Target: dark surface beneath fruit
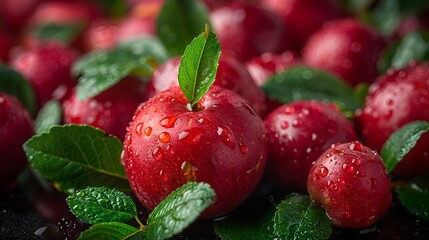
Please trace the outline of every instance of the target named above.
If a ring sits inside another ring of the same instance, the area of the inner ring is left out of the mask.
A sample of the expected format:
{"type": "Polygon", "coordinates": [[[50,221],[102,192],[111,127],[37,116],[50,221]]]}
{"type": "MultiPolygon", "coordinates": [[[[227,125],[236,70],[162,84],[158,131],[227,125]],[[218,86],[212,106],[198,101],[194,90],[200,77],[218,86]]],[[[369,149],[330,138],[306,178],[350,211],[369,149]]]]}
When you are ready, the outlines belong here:
{"type": "MultiPolygon", "coordinates": [[[[74,218],[68,210],[65,204],[65,195],[50,188],[43,182],[38,181],[34,174],[27,170],[21,177],[15,189],[8,193],[0,192],[0,239],[44,239],[48,240],[65,239],[76,239],[81,232],[90,226],[80,222],[74,218]],[[52,212],[48,213],[42,208],[44,202],[52,212]]],[[[330,239],[336,240],[343,239],[366,239],[370,240],[374,239],[414,239],[419,240],[429,239],[429,223],[419,219],[411,214],[401,206],[395,194],[393,194],[394,198],[391,206],[387,214],[378,221],[377,224],[365,229],[357,230],[349,230],[334,228],[333,233],[330,239]]],[[[213,232],[213,221],[198,221],[193,224],[181,234],[172,238],[179,240],[210,240],[221,239],[213,232]]],[[[272,187],[269,193],[276,199],[281,199],[288,193],[272,187]]],[[[240,212],[246,212],[255,211],[255,204],[251,205],[252,198],[240,208],[240,212]]],[[[148,211],[139,206],[141,219],[146,219],[148,211]]],[[[267,188],[263,186],[264,192],[267,188]]]]}

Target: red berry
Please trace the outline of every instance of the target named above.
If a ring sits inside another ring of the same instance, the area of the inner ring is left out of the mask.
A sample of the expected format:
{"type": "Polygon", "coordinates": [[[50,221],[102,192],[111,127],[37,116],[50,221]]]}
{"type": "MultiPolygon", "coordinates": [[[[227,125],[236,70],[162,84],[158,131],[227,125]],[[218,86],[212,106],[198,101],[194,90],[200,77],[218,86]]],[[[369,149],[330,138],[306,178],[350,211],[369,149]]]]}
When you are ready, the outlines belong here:
{"type": "Polygon", "coordinates": [[[23,143],[33,135],[33,123],[27,111],[15,97],[0,92],[0,162],[1,166],[0,171],[0,189],[6,189],[10,188],[20,171],[26,166],[27,162],[25,154],[22,148],[23,143]]]}
{"type": "Polygon", "coordinates": [[[321,155],[311,168],[308,179],[308,191],[312,199],[323,206],[334,225],[346,228],[364,228],[376,222],[386,212],[390,205],[392,197],[390,186],[390,180],[382,161],[379,155],[374,151],[356,141],[356,142],[335,145],[321,155]]]}
{"type": "MultiPolygon", "coordinates": [[[[389,70],[388,74],[382,76],[371,86],[363,108],[358,114],[358,119],[365,142],[368,146],[379,151],[390,135],[404,125],[416,120],[429,121],[429,63],[411,65],[401,70],[389,70]]],[[[424,134],[416,145],[394,169],[394,173],[404,176],[415,176],[420,174],[429,172],[429,134],[424,134]]]]}
{"type": "Polygon", "coordinates": [[[124,146],[125,167],[132,189],[141,202],[147,207],[152,209],[172,191],[189,181],[205,182],[210,184],[217,193],[216,202],[203,213],[203,218],[210,218],[224,214],[233,210],[249,196],[255,188],[263,174],[266,162],[266,144],[265,129],[262,121],[254,112],[248,102],[237,94],[217,86],[213,86],[199,103],[201,110],[197,111],[189,111],[187,107],[187,101],[179,87],[173,86],[167,90],[159,93],[138,108],[128,129],[124,146]]]}
{"type": "Polygon", "coordinates": [[[311,165],[318,157],[334,143],[340,143],[349,142],[357,139],[351,123],[340,113],[335,105],[316,101],[300,101],[283,105],[272,112],[265,118],[265,125],[267,129],[267,135],[269,142],[269,172],[277,184],[286,189],[305,192],[307,188],[307,180],[311,165]]]}
{"type": "Polygon", "coordinates": [[[300,49],[311,35],[322,26],[324,22],[340,17],[342,14],[338,7],[330,0],[261,0],[261,4],[268,9],[278,14],[282,19],[287,29],[288,33],[287,37],[295,40],[296,49],[300,49]]]}
{"type": "Polygon", "coordinates": [[[11,49],[13,48],[13,43],[11,37],[8,32],[2,31],[0,28],[0,62],[7,62],[9,59],[10,54],[9,54],[11,49]]]}
{"type": "MultiPolygon", "coordinates": [[[[259,115],[263,114],[265,110],[264,95],[260,89],[256,85],[247,70],[246,67],[229,54],[222,54],[220,58],[216,79],[214,84],[235,92],[250,101],[252,106],[259,115]]],[[[151,84],[156,92],[164,91],[173,85],[178,85],[178,71],[180,63],[180,58],[174,58],[169,60],[162,65],[155,71],[151,84]]]]}
{"type": "Polygon", "coordinates": [[[353,19],[344,19],[330,22],[326,24],[310,38],[303,50],[303,59],[305,63],[313,67],[324,69],[337,75],[350,84],[355,85],[361,82],[372,83],[377,75],[377,64],[383,45],[381,38],[376,32],[353,19]]]}
{"type": "Polygon", "coordinates": [[[126,128],[131,120],[134,113],[139,104],[147,99],[146,90],[146,85],[141,79],[129,77],[123,80],[116,85],[96,96],[82,101],[80,101],[75,92],[63,103],[64,113],[64,123],[83,124],[88,124],[101,129],[105,131],[106,133],[114,135],[123,140],[126,132],[126,128]]]}
{"type": "Polygon", "coordinates": [[[116,35],[118,31],[118,26],[112,21],[108,19],[100,19],[95,21],[91,22],[87,30],[83,33],[82,40],[82,47],[86,53],[87,52],[110,49],[114,47],[116,39],[116,35]]]}
{"type": "Polygon", "coordinates": [[[151,17],[138,18],[136,17],[131,17],[126,19],[125,19],[119,24],[119,28],[116,37],[116,42],[119,43],[127,41],[141,37],[150,36],[156,36],[155,23],[155,18],[151,17]]]}
{"type": "Polygon", "coordinates": [[[20,30],[25,24],[37,5],[44,0],[0,0],[0,22],[4,22],[6,28],[10,31],[16,32],[20,30]]]}
{"type": "Polygon", "coordinates": [[[231,53],[238,59],[242,61],[248,60],[265,52],[278,51],[281,45],[288,45],[280,40],[284,33],[284,28],[280,19],[274,14],[265,10],[257,5],[245,4],[231,4],[217,9],[211,12],[211,19],[213,27],[221,44],[223,51],[231,53]]]}

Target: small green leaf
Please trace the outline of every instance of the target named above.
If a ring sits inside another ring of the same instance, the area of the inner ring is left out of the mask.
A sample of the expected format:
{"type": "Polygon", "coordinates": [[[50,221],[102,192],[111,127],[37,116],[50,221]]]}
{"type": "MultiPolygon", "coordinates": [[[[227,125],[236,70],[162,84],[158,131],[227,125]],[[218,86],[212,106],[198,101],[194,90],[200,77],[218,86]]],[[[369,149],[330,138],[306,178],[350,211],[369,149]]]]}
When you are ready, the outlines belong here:
{"type": "Polygon", "coordinates": [[[336,103],[343,109],[350,111],[356,110],[360,105],[360,104],[354,93],[353,88],[333,75],[327,72],[310,68],[305,66],[299,66],[290,68],[283,72],[272,76],[262,87],[262,88],[269,97],[282,103],[287,103],[298,100],[309,99],[313,99],[323,101],[336,103]]]}
{"type": "Polygon", "coordinates": [[[189,182],[171,193],[154,209],[149,217],[147,226],[145,232],[146,239],[155,240],[167,239],[183,231],[187,227],[209,206],[214,202],[215,196],[214,190],[206,183],[189,182]]]}
{"type": "Polygon", "coordinates": [[[422,175],[424,176],[419,176],[413,179],[405,186],[399,189],[399,198],[402,204],[413,214],[419,217],[424,220],[429,221],[429,175],[422,175]]]}
{"type": "Polygon", "coordinates": [[[420,121],[416,121],[405,125],[396,131],[391,135],[383,146],[381,150],[381,155],[383,159],[388,173],[390,173],[395,167],[414,146],[423,134],[429,131],[429,122],[420,121]]]}
{"type": "Polygon", "coordinates": [[[196,0],[166,0],[157,18],[157,32],[159,37],[166,47],[171,56],[178,56],[182,55],[187,45],[190,44],[194,37],[200,34],[202,29],[204,29],[205,24],[209,23],[209,13],[207,9],[203,4],[196,0]]]}
{"type": "Polygon", "coordinates": [[[281,240],[282,239],[328,239],[332,234],[331,222],[322,208],[314,203],[307,195],[293,195],[292,196],[282,201],[277,207],[277,211],[274,218],[274,228],[281,240]]]}
{"type": "Polygon", "coordinates": [[[361,83],[357,85],[354,90],[356,98],[361,106],[362,105],[363,105],[368,94],[369,88],[369,84],[367,83],[361,83]]]}
{"type": "Polygon", "coordinates": [[[31,115],[34,115],[36,111],[36,100],[34,90],[30,84],[17,72],[2,64],[0,64],[0,92],[2,92],[13,95],[18,98],[23,105],[28,110],[31,115]]]}
{"type": "Polygon", "coordinates": [[[70,24],[63,24],[49,23],[41,26],[38,26],[32,30],[32,34],[38,39],[43,41],[52,40],[56,40],[60,42],[65,44],[69,44],[73,43],[82,32],[84,28],[83,28],[82,24],[78,23],[70,24]]]}
{"type": "Polygon", "coordinates": [[[147,77],[152,75],[154,69],[161,63],[167,59],[166,51],[159,41],[154,38],[143,38],[121,45],[115,49],[107,51],[94,52],[84,56],[76,62],[73,68],[73,73],[80,76],[77,87],[77,96],[82,100],[95,96],[111,87],[117,83],[122,79],[129,75],[145,76],[147,77]]]}
{"type": "Polygon", "coordinates": [[[274,232],[274,221],[273,221],[276,208],[275,208],[274,204],[264,199],[249,199],[237,210],[231,215],[224,219],[215,222],[214,229],[216,234],[223,240],[249,240],[272,239],[276,239],[276,235],[274,232]]]}
{"type": "Polygon", "coordinates": [[[411,60],[415,60],[424,61],[429,60],[429,32],[411,32],[406,35],[398,42],[394,44],[387,50],[382,59],[379,65],[380,72],[385,73],[389,68],[400,69],[408,65],[411,60]]]}
{"type": "Polygon", "coordinates": [[[400,9],[400,5],[399,0],[382,0],[378,2],[375,8],[371,13],[372,21],[381,33],[385,35],[391,35],[395,29],[399,26],[402,16],[400,9]]]}
{"type": "Polygon", "coordinates": [[[189,103],[193,106],[203,97],[215,80],[219,60],[221,52],[220,49],[220,44],[214,33],[209,28],[206,24],[206,30],[191,42],[191,44],[187,47],[181,60],[178,76],[179,84],[189,103]]]}
{"type": "Polygon", "coordinates": [[[67,198],[67,202],[72,213],[80,220],[87,223],[93,224],[105,222],[126,222],[137,216],[137,209],[132,199],[124,193],[114,189],[103,187],[88,187],[88,188],[76,191],[77,192],[67,198]]]}
{"type": "Polygon", "coordinates": [[[33,167],[40,172],[43,176],[56,182],[61,189],[68,193],[72,193],[78,189],[82,189],[89,186],[103,186],[116,188],[122,191],[129,191],[129,184],[123,167],[120,163],[120,156],[122,149],[122,144],[118,138],[111,136],[106,136],[104,132],[98,129],[89,126],[79,125],[52,126],[48,132],[34,136],[24,144],[24,149],[29,160],[33,167]]]}
{"type": "Polygon", "coordinates": [[[39,112],[35,121],[35,126],[34,126],[36,134],[40,134],[47,131],[51,126],[60,124],[62,119],[62,110],[61,106],[59,102],[55,100],[51,100],[46,103],[45,104],[39,112]]]}
{"type": "Polygon", "coordinates": [[[111,240],[125,240],[141,232],[141,230],[126,224],[114,222],[107,222],[105,223],[101,223],[94,225],[82,233],[80,235],[78,239],[81,240],[92,240],[96,239],[111,240]]]}

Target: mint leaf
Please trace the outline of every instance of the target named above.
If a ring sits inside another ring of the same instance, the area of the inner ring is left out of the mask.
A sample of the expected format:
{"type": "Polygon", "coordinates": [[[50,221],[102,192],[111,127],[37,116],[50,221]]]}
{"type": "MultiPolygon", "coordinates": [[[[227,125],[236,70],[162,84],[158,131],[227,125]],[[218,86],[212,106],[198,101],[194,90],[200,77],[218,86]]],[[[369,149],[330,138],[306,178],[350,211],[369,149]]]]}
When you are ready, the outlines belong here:
{"type": "Polygon", "coordinates": [[[277,211],[274,218],[274,229],[280,237],[280,239],[328,239],[331,235],[332,231],[331,226],[331,222],[323,209],[312,201],[309,196],[303,195],[294,195],[282,201],[277,207],[277,211]]]}
{"type": "Polygon", "coordinates": [[[48,132],[34,136],[24,144],[24,149],[29,160],[33,167],[40,172],[43,176],[56,182],[61,189],[68,193],[72,193],[78,189],[82,189],[89,186],[103,186],[116,188],[122,191],[129,191],[129,184],[123,167],[120,163],[120,156],[122,149],[122,144],[116,137],[110,136],[106,136],[104,132],[89,126],[79,125],[52,126],[48,132]]]}
{"type": "Polygon", "coordinates": [[[69,24],[63,24],[49,23],[37,27],[32,30],[32,34],[38,39],[43,41],[52,40],[56,40],[60,42],[65,44],[69,44],[73,43],[82,32],[84,28],[81,24],[77,23],[69,24]]]}
{"type": "Polygon", "coordinates": [[[187,227],[210,205],[214,202],[215,196],[214,190],[206,183],[188,182],[168,195],[152,212],[149,217],[147,226],[145,232],[146,239],[154,240],[155,239],[161,240],[162,239],[167,239],[181,232],[187,227]]]}
{"type": "Polygon", "coordinates": [[[36,98],[34,92],[34,90],[28,81],[27,81],[16,71],[6,66],[7,65],[0,64],[0,92],[2,92],[13,95],[18,98],[23,105],[29,112],[32,115],[34,115],[36,111],[36,98]]]}
{"type": "Polygon", "coordinates": [[[196,0],[166,0],[157,18],[157,32],[159,37],[166,47],[171,56],[178,56],[182,55],[187,45],[190,44],[194,37],[200,34],[206,23],[209,23],[209,12],[203,4],[196,0]]]}
{"type": "Polygon", "coordinates": [[[60,124],[62,119],[62,110],[61,106],[59,102],[55,100],[51,100],[44,104],[44,105],[40,111],[39,112],[35,121],[35,126],[34,126],[36,134],[40,134],[48,130],[51,126],[60,124]]]}
{"type": "Polygon", "coordinates": [[[413,179],[405,186],[399,189],[399,198],[401,203],[413,214],[419,217],[424,220],[429,221],[429,175],[422,175],[424,176],[419,176],[413,179]]]}
{"type": "Polygon", "coordinates": [[[381,156],[383,159],[388,173],[390,173],[395,167],[414,146],[423,134],[429,131],[429,122],[420,121],[416,121],[405,125],[396,131],[391,135],[383,146],[381,150],[381,156]]]}
{"type": "Polygon", "coordinates": [[[182,57],[178,75],[179,84],[189,103],[193,106],[203,97],[215,80],[219,60],[221,52],[220,49],[220,44],[214,33],[209,28],[207,24],[206,26],[205,32],[201,34],[191,42],[191,43],[186,49],[182,57]]]}
{"type": "Polygon", "coordinates": [[[158,40],[154,38],[144,38],[129,42],[112,50],[91,53],[80,58],[74,65],[72,70],[75,75],[80,75],[77,86],[77,96],[82,100],[95,96],[109,88],[117,83],[122,79],[129,75],[146,76],[151,76],[154,69],[161,63],[166,60],[167,56],[164,48],[158,40]]]}
{"type": "Polygon", "coordinates": [[[124,193],[114,189],[103,187],[89,187],[85,189],[76,191],[77,192],[66,199],[72,213],[80,220],[87,223],[93,224],[105,222],[126,222],[137,216],[137,209],[132,199],[124,193]]]}
{"type": "Polygon", "coordinates": [[[287,103],[298,100],[309,99],[313,99],[323,101],[337,103],[340,107],[349,111],[355,111],[360,105],[360,104],[354,93],[353,88],[343,81],[331,74],[327,72],[303,66],[298,66],[296,67],[292,67],[281,73],[273,75],[262,87],[262,88],[269,97],[282,103],[287,103]]]}
{"type": "Polygon", "coordinates": [[[96,239],[113,240],[124,240],[134,236],[140,232],[140,230],[136,228],[126,224],[114,222],[107,222],[105,223],[101,223],[94,225],[82,233],[80,235],[78,239],[81,240],[92,240],[96,239]]]}
{"type": "Polygon", "coordinates": [[[215,222],[214,229],[216,234],[223,240],[249,240],[272,239],[279,237],[275,235],[273,227],[275,225],[273,220],[276,208],[273,204],[265,199],[249,199],[242,206],[231,215],[224,219],[215,222]]]}
{"type": "Polygon", "coordinates": [[[379,65],[380,72],[385,73],[389,68],[400,69],[408,65],[411,60],[418,60],[422,61],[429,60],[429,32],[411,32],[404,36],[401,40],[390,47],[388,49],[382,58],[379,65]]]}

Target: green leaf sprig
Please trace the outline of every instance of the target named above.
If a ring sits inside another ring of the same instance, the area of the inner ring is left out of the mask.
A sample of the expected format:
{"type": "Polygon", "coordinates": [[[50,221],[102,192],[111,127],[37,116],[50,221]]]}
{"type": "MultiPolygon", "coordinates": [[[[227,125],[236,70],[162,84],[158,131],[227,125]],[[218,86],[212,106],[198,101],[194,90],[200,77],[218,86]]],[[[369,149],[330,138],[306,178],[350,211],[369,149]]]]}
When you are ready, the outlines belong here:
{"type": "Polygon", "coordinates": [[[79,239],[92,239],[96,238],[115,239],[127,239],[131,237],[135,239],[158,240],[167,239],[181,232],[186,228],[209,206],[214,202],[215,196],[215,192],[208,184],[204,183],[188,182],[168,195],[152,212],[149,217],[147,222],[147,226],[143,225],[138,218],[136,207],[131,198],[125,194],[115,189],[111,189],[104,187],[90,187],[78,191],[74,194],[68,197],[67,201],[72,212],[81,220],[88,223],[95,224],[80,235],[79,239]],[[139,229],[124,223],[134,218],[139,225],[139,229]]]}
{"type": "Polygon", "coordinates": [[[220,44],[215,34],[210,29],[208,25],[206,25],[205,31],[192,41],[183,54],[179,68],[179,72],[178,76],[179,84],[184,94],[188,100],[190,110],[197,110],[198,108],[197,103],[207,92],[212,84],[214,83],[221,51],[220,48],[220,44]]]}

